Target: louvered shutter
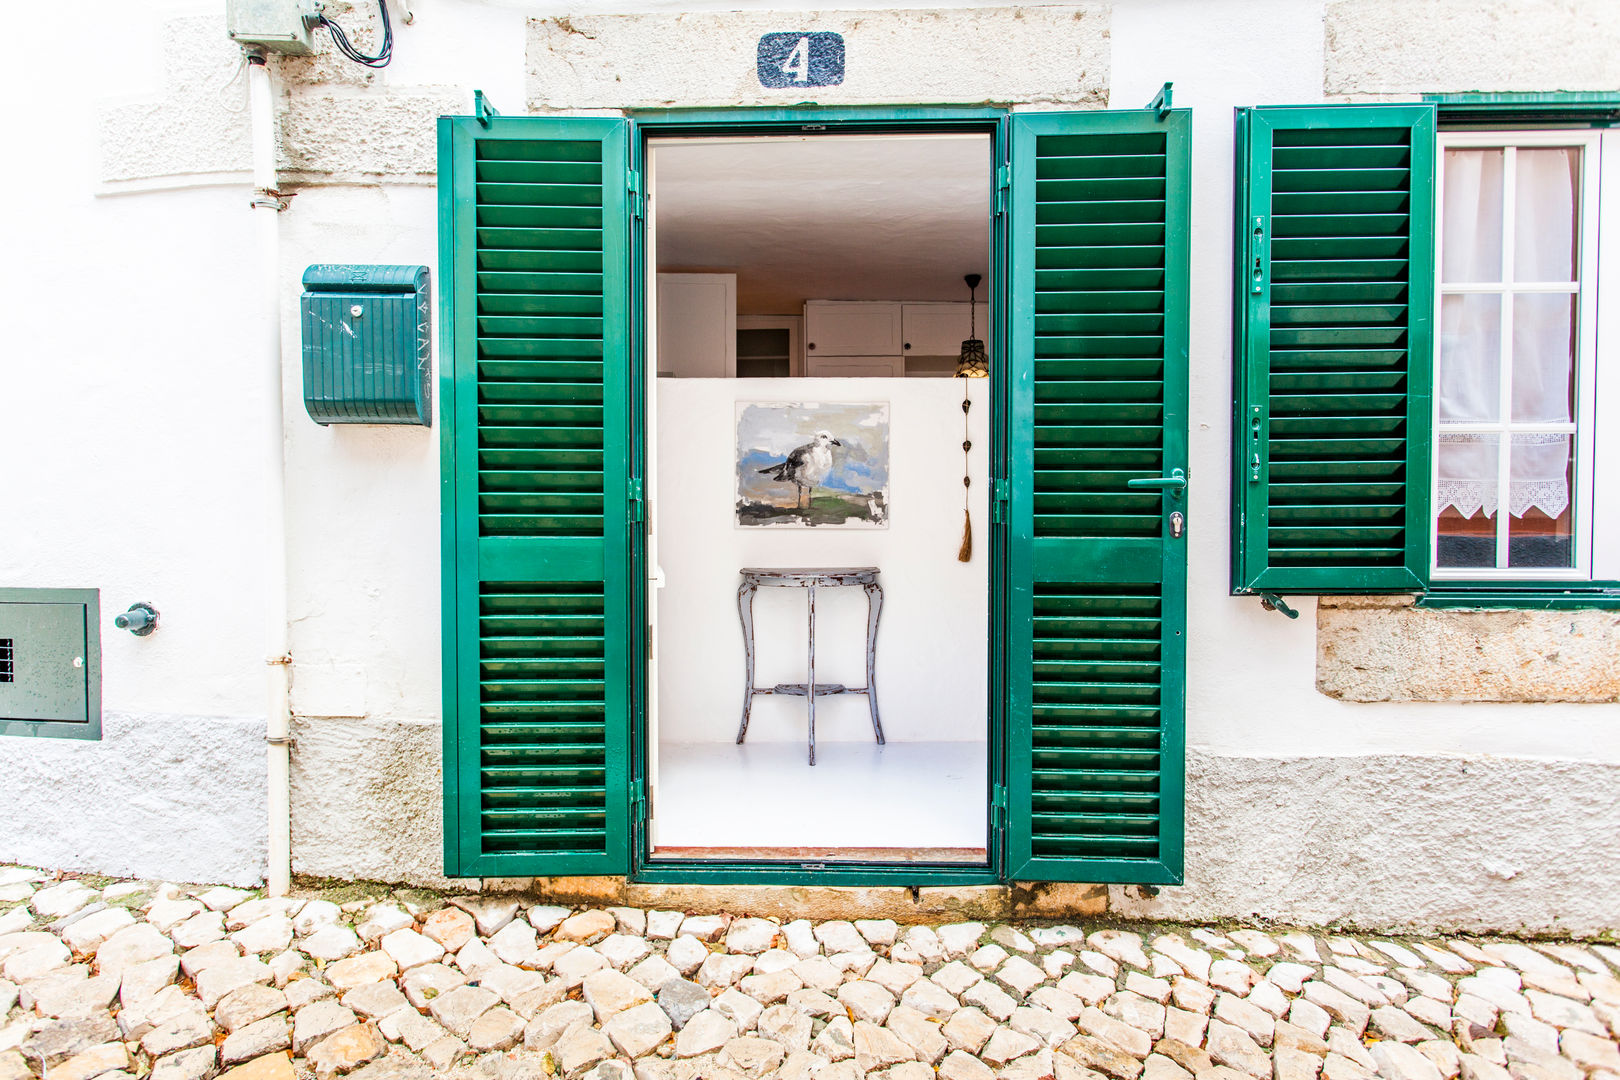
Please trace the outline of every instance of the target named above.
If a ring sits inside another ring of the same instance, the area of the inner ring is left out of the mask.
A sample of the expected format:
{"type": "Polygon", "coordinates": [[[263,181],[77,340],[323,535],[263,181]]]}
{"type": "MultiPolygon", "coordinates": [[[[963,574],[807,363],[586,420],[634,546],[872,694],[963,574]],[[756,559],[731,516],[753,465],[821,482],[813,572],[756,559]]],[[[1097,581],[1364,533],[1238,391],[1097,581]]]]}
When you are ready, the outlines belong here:
{"type": "Polygon", "coordinates": [[[1433,188],[1435,129],[1432,105],[1258,107],[1239,112],[1234,447],[1233,582],[1234,592],[1362,592],[1415,590],[1423,587],[1428,567],[1433,293],[1433,188]]]}
{"type": "Polygon", "coordinates": [[[446,292],[443,359],[444,758],[446,868],[450,876],[616,874],[628,871],[627,442],[628,416],[626,122],[615,118],[494,118],[484,124],[467,117],[440,121],[441,274],[446,292]]]}
{"type": "Polygon", "coordinates": [[[1129,480],[1167,477],[1186,463],[1189,114],[1133,113],[1033,114],[1013,117],[1010,279],[1012,297],[1007,715],[1008,876],[1013,879],[1178,883],[1182,865],[1185,539],[1169,537],[1169,516],[1187,509],[1186,495],[1128,487],[1129,480]]]}

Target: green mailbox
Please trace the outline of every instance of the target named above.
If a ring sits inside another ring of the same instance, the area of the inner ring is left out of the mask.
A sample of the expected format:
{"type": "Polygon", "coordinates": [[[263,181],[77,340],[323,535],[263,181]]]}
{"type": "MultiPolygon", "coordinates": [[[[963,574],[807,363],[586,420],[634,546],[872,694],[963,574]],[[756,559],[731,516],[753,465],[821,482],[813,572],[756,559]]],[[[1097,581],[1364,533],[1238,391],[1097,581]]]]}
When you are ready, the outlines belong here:
{"type": "Polygon", "coordinates": [[[26,735],[97,739],[101,736],[99,608],[99,592],[94,589],[0,589],[0,735],[26,735]]]}
{"type": "Polygon", "coordinates": [[[431,425],[430,297],[428,267],[417,265],[314,264],[306,268],[301,308],[304,399],[308,415],[319,424],[390,424],[431,425]]]}

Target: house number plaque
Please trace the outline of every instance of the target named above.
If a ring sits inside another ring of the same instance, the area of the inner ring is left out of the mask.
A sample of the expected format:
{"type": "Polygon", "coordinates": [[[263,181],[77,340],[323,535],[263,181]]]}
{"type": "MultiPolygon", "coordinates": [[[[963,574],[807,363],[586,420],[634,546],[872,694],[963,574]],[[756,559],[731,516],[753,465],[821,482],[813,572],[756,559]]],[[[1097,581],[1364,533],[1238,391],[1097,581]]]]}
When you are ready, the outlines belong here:
{"type": "Polygon", "coordinates": [[[771,88],[816,87],[840,85],[844,81],[845,65],[845,45],[841,34],[830,32],[777,32],[763,35],[759,40],[757,54],[757,69],[759,80],[763,86],[771,88]]]}

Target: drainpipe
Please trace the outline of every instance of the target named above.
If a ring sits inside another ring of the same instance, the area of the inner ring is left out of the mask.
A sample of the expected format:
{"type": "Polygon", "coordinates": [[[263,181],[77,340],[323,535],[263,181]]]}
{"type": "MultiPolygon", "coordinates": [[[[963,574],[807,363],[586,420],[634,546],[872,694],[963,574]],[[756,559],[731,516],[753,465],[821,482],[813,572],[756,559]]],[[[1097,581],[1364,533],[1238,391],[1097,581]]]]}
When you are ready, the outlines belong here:
{"type": "Polygon", "coordinates": [[[247,50],[247,75],[251,117],[253,208],[261,279],[260,286],[262,363],[265,382],[265,499],[263,527],[266,629],[267,784],[267,889],[271,896],[285,895],[290,889],[291,859],[290,826],[290,724],[289,701],[290,668],[287,590],[283,378],[279,284],[279,213],[287,206],[276,190],[274,110],[270,77],[263,51],[247,50]]]}

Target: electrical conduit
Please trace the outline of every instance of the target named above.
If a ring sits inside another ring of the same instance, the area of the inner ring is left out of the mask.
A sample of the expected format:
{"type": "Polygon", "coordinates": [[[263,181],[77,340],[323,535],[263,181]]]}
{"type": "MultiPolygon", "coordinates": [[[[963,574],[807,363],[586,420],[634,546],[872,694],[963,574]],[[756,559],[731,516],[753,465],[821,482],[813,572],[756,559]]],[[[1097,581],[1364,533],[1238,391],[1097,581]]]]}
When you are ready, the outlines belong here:
{"type": "Polygon", "coordinates": [[[274,106],[269,71],[262,53],[248,51],[247,75],[251,117],[253,206],[260,270],[261,340],[265,382],[265,514],[263,523],[266,638],[267,776],[267,889],[271,896],[285,895],[290,889],[291,863],[290,824],[290,724],[289,701],[290,668],[287,593],[283,372],[279,285],[279,214],[286,205],[276,192],[274,106]]]}

